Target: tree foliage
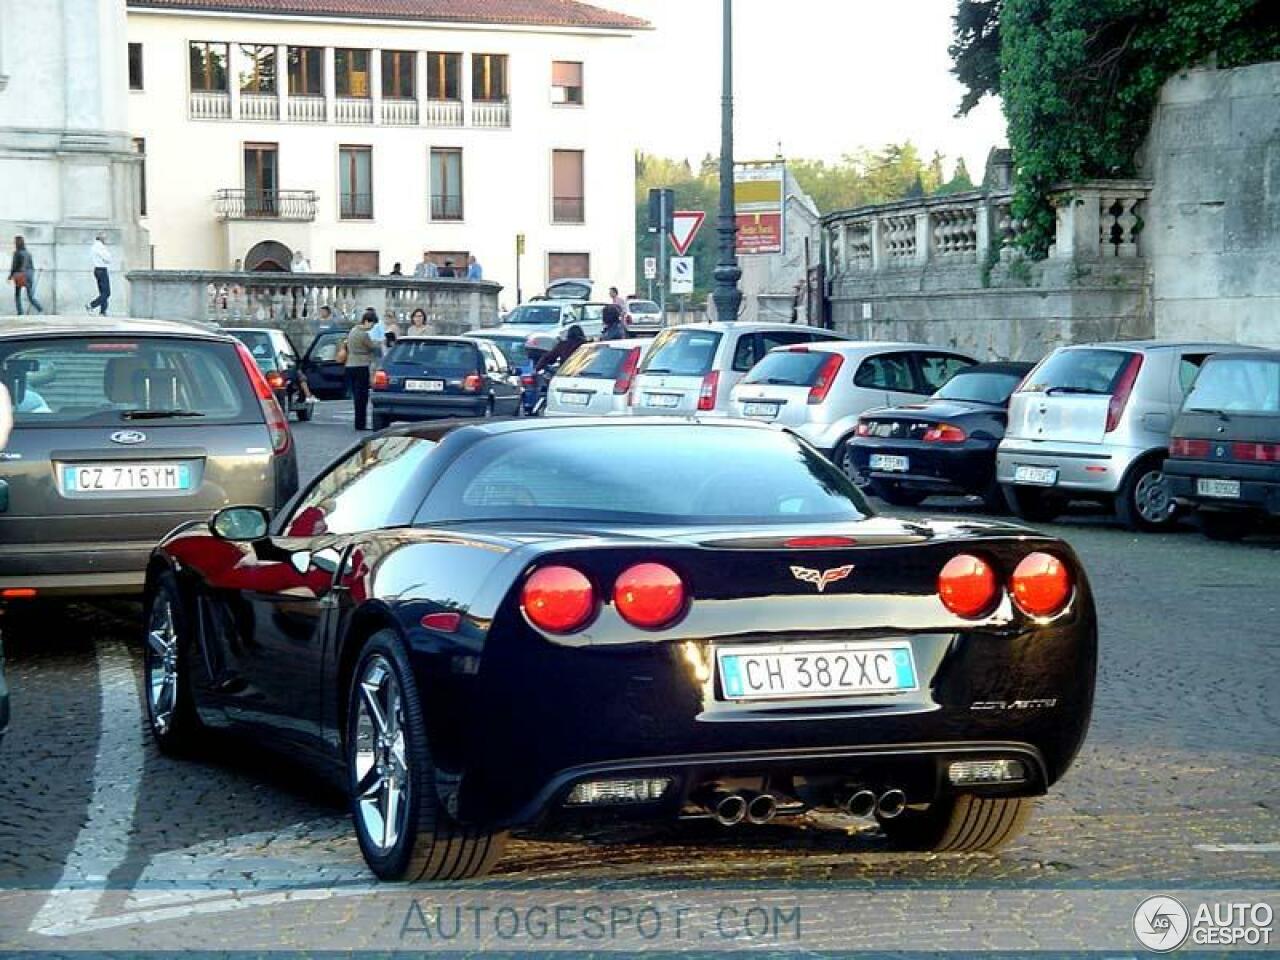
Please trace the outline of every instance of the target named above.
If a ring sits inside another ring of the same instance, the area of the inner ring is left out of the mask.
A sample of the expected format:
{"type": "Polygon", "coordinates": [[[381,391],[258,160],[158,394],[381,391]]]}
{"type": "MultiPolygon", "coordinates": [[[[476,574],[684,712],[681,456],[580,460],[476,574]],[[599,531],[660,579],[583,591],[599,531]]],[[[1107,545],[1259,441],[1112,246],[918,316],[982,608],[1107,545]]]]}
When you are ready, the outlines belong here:
{"type": "Polygon", "coordinates": [[[1014,214],[1026,223],[1021,242],[1033,255],[1043,256],[1052,240],[1055,216],[1048,192],[1055,183],[1079,179],[1132,176],[1163,83],[1175,73],[1215,57],[1224,68],[1280,57],[1280,4],[1275,0],[990,0],[958,0],[952,49],[955,73],[967,86],[962,112],[988,92],[1002,95],[1016,167],[1014,214]]]}

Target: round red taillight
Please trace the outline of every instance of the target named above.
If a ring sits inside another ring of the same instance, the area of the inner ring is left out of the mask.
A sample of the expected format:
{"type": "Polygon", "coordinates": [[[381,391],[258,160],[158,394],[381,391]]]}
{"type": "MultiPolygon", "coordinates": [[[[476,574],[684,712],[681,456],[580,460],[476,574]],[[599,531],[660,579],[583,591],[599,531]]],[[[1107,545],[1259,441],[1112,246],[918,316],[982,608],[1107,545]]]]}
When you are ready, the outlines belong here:
{"type": "Polygon", "coordinates": [[[686,589],[683,581],[675,571],[663,564],[647,562],[630,566],[618,576],[613,589],[613,601],[620,615],[630,624],[646,629],[659,629],[671,624],[683,613],[686,603],[686,589]]]}
{"type": "Polygon", "coordinates": [[[590,581],[578,570],[565,566],[548,566],[537,569],[526,581],[521,596],[521,604],[526,616],[537,627],[550,633],[570,633],[586,625],[595,612],[595,593],[590,581]]]}
{"type": "Polygon", "coordinates": [[[961,617],[975,619],[985,616],[996,606],[1000,595],[1000,586],[994,570],[985,560],[973,555],[962,554],[953,557],[946,563],[938,575],[937,588],[939,596],[947,609],[961,617]]]}
{"type": "Polygon", "coordinates": [[[1034,552],[1023,558],[1016,567],[1010,581],[1010,591],[1018,607],[1029,615],[1041,617],[1053,616],[1062,611],[1070,600],[1073,587],[1071,575],[1066,566],[1059,558],[1045,552],[1034,552]]]}

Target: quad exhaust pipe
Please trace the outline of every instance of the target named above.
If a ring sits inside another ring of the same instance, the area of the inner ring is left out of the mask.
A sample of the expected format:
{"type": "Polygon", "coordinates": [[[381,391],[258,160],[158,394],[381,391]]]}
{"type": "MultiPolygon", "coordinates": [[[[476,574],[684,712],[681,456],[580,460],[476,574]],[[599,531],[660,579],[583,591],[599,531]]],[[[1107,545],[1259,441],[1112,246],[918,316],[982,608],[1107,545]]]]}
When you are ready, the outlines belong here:
{"type": "Polygon", "coordinates": [[[763,824],[769,822],[776,816],[778,809],[778,799],[772,794],[747,791],[735,792],[724,790],[714,790],[701,801],[703,807],[708,810],[716,821],[723,826],[734,826],[744,821],[754,824],[763,824]]]}
{"type": "Polygon", "coordinates": [[[862,818],[871,816],[875,811],[877,803],[877,797],[871,789],[863,787],[852,789],[838,804],[840,809],[852,816],[862,818]]]}
{"type": "Polygon", "coordinates": [[[902,814],[906,807],[905,793],[899,788],[890,788],[879,794],[869,787],[857,786],[848,789],[837,798],[836,804],[839,809],[851,816],[865,818],[877,815],[883,819],[892,819],[902,814]]]}
{"type": "Polygon", "coordinates": [[[902,814],[906,807],[906,798],[903,790],[893,788],[882,793],[877,802],[876,811],[882,819],[892,819],[902,814]]]}
{"type": "Polygon", "coordinates": [[[773,819],[777,812],[778,805],[776,799],[772,794],[760,793],[752,797],[747,806],[747,820],[754,824],[764,824],[773,819]]]}

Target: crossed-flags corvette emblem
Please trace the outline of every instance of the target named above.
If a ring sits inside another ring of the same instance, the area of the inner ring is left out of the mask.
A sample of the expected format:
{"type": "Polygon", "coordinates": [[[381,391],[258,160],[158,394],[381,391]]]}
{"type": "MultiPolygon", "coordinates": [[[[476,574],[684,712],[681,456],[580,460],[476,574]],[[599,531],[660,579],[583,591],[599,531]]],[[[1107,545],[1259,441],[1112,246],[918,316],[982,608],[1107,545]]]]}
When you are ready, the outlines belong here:
{"type": "Polygon", "coordinates": [[[790,566],[791,574],[798,580],[814,584],[817,588],[818,592],[822,593],[828,585],[848,578],[854,569],[854,565],[850,564],[821,571],[800,566],[790,566]]]}

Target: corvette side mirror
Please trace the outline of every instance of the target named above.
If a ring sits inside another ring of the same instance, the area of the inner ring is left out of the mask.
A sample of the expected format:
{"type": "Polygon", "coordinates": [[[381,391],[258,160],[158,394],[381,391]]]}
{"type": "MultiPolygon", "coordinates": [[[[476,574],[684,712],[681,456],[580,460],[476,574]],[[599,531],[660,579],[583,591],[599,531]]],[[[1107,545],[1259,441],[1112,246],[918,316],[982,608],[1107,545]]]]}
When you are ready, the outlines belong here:
{"type": "Polygon", "coordinates": [[[248,542],[258,540],[266,536],[269,528],[269,516],[264,509],[254,506],[232,506],[224,508],[216,513],[210,522],[210,531],[219,538],[231,542],[248,542]]]}

